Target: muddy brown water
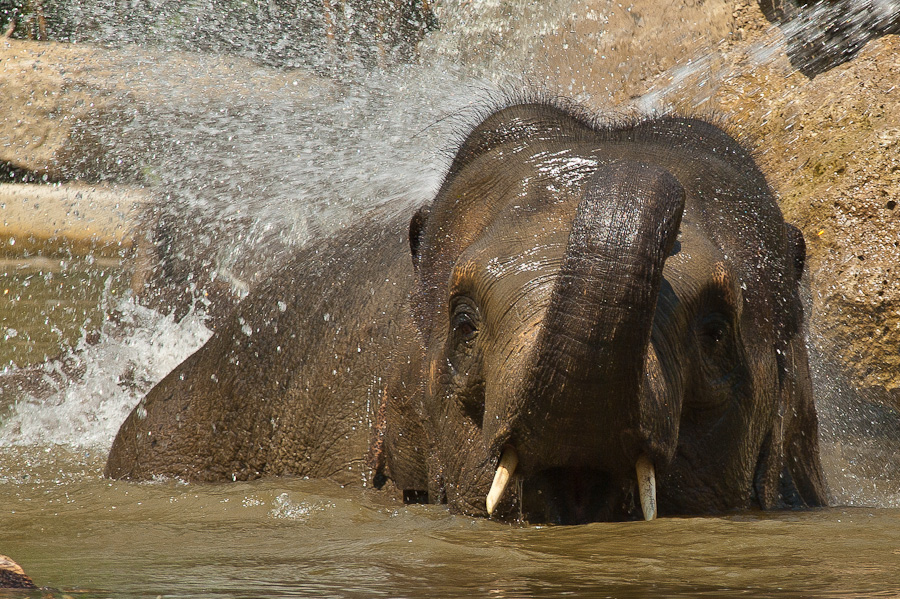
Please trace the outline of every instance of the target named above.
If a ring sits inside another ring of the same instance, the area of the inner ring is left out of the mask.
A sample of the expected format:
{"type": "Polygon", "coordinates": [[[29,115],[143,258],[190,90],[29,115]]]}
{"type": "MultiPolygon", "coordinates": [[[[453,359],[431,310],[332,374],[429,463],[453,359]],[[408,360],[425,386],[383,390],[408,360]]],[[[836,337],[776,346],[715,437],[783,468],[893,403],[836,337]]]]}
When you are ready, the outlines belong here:
{"type": "Polygon", "coordinates": [[[0,370],[12,364],[22,367],[40,363],[57,356],[67,348],[75,345],[88,332],[99,330],[106,316],[108,302],[104,300],[104,291],[110,299],[123,292],[128,282],[121,260],[112,258],[87,258],[82,256],[69,259],[56,259],[37,257],[0,259],[0,370]]]}
{"type": "Polygon", "coordinates": [[[59,450],[8,450],[3,450],[0,477],[0,547],[21,563],[36,582],[50,590],[33,596],[114,597],[658,597],[853,597],[896,596],[900,591],[900,509],[837,507],[803,512],[747,513],[701,518],[664,518],[652,522],[608,523],[561,527],[508,525],[451,514],[441,506],[405,506],[360,488],[342,488],[326,481],[283,479],[203,486],[170,481],[135,484],[101,478],[102,455],[59,450]]]}

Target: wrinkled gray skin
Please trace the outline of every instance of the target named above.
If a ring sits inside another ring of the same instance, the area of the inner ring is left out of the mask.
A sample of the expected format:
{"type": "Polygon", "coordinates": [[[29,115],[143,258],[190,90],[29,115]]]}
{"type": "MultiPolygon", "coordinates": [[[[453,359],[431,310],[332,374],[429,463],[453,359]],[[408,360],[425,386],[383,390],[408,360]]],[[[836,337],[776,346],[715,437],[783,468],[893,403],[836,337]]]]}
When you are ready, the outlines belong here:
{"type": "Polygon", "coordinates": [[[642,455],[655,465],[660,515],[717,513],[734,509],[816,506],[826,503],[798,290],[805,252],[801,233],[785,223],[766,182],[748,153],[718,128],[696,119],[664,118],[617,126],[600,126],[574,110],[536,103],[511,106],[491,114],[464,140],[434,201],[411,217],[374,219],[304,250],[240,304],[231,321],[149,393],[120,429],[106,467],[109,476],[141,479],[160,474],[195,480],[244,479],[285,473],[390,486],[412,501],[446,502],[456,512],[485,516],[485,499],[503,450],[514,447],[520,463],[493,516],[565,523],[641,517],[634,466],[642,455]]]}

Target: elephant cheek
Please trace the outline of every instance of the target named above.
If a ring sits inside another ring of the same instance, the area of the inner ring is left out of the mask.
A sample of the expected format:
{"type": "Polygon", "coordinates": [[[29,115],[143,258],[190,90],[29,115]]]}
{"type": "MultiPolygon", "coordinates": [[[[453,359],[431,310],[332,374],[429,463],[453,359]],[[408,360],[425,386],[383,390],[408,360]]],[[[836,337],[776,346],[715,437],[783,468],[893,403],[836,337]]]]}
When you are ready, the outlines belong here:
{"type": "Polygon", "coordinates": [[[663,468],[673,460],[677,449],[680,425],[680,417],[683,405],[683,382],[679,372],[665,371],[655,347],[651,344],[648,350],[645,369],[646,374],[640,402],[639,427],[640,438],[644,440],[647,452],[652,458],[655,465],[663,468]]]}
{"type": "Polygon", "coordinates": [[[438,360],[432,358],[429,362],[427,385],[426,391],[427,397],[432,398],[439,396],[439,385],[440,369],[438,360]]]}

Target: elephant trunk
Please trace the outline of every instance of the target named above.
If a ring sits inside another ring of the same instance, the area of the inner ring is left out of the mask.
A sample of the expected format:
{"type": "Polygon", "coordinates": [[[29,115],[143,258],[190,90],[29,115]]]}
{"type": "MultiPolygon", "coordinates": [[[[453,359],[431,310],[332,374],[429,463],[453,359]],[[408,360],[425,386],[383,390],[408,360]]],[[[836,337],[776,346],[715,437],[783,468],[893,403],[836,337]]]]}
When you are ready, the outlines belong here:
{"type": "Polygon", "coordinates": [[[659,365],[649,345],[664,264],[675,244],[684,208],[684,190],[676,178],[663,169],[637,162],[616,162],[600,168],[592,177],[576,213],[563,262],[543,324],[529,358],[530,367],[518,394],[520,403],[511,422],[512,438],[526,439],[535,450],[519,447],[522,468],[587,467],[621,475],[650,451],[649,442],[660,415],[651,413],[659,403],[659,365]]]}

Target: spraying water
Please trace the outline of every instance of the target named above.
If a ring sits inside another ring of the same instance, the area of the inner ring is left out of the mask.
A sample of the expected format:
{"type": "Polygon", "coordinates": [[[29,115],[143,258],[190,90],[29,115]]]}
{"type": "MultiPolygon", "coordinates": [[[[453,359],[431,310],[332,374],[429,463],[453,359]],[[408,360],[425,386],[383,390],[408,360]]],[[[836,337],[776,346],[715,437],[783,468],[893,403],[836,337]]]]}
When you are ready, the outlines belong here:
{"type": "MultiPolygon", "coordinates": [[[[7,445],[61,445],[107,449],[120,422],[148,388],[206,340],[204,286],[213,281],[224,282],[237,298],[284,259],[286,254],[315,235],[325,235],[380,207],[389,214],[422,203],[434,193],[446,164],[446,154],[468,114],[485,103],[495,86],[463,74],[458,67],[441,62],[426,66],[399,63],[380,70],[345,48],[351,58],[339,63],[332,48],[293,47],[286,55],[267,54],[250,42],[233,47],[254,60],[131,46],[139,31],[132,26],[154,17],[202,19],[217,33],[217,18],[231,24],[237,16],[194,4],[164,3],[129,10],[143,12],[122,28],[111,26],[119,6],[101,4],[61,6],[57,24],[65,39],[123,46],[115,53],[114,87],[126,91],[130,121],[94,124],[94,135],[108,140],[110,163],[122,167],[126,180],[137,180],[153,200],[141,226],[168,228],[167,257],[183,262],[184,308],[173,317],[171,306],[156,304],[157,311],[140,307],[132,294],[105,300],[117,316],[102,323],[99,343],[84,336],[59,359],[23,374],[8,366],[5,376],[14,382],[35,376],[49,383],[6,392],[3,399],[14,402],[0,427],[0,443],[7,445]]],[[[195,50],[208,48],[211,33],[190,28],[167,30],[173,46],[195,50]]],[[[160,43],[154,28],[148,41],[160,43]]]]}

